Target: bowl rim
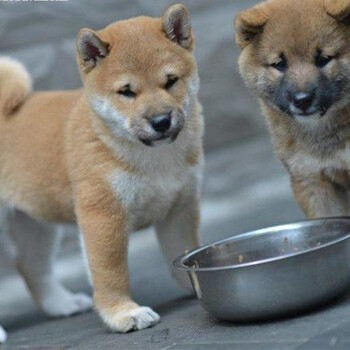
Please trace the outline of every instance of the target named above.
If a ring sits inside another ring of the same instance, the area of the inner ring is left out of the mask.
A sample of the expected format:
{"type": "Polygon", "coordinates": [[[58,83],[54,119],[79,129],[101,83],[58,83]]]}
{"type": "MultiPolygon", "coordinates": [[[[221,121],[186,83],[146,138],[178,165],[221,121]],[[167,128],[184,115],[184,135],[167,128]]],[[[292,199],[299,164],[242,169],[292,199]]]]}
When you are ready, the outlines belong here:
{"type": "Polygon", "coordinates": [[[173,266],[181,270],[188,271],[215,271],[232,269],[236,269],[264,264],[277,261],[291,258],[320,250],[344,241],[350,238],[350,216],[340,216],[338,217],[329,217],[314,219],[302,220],[297,222],[272,226],[239,234],[196,248],[182,254],[173,261],[173,266]],[[258,236],[283,230],[304,227],[314,226],[318,224],[322,225],[326,222],[330,222],[331,221],[337,221],[349,224],[349,232],[342,237],[317,246],[300,251],[284,255],[244,263],[213,267],[202,267],[186,266],[183,262],[200,252],[214,246],[223,244],[229,241],[237,241],[254,236],[258,236]]]}

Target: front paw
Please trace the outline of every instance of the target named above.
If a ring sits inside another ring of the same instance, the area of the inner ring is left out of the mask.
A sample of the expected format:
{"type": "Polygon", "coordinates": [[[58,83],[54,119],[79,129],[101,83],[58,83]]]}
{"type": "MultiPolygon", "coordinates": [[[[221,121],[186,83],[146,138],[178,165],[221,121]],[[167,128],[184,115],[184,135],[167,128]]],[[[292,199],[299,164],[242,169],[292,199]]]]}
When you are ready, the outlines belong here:
{"type": "Polygon", "coordinates": [[[122,305],[107,311],[100,311],[101,317],[111,330],[115,332],[126,333],[131,331],[140,330],[151,327],[158,323],[160,319],[159,315],[150,308],[138,306],[137,303],[126,307],[122,305]]]}

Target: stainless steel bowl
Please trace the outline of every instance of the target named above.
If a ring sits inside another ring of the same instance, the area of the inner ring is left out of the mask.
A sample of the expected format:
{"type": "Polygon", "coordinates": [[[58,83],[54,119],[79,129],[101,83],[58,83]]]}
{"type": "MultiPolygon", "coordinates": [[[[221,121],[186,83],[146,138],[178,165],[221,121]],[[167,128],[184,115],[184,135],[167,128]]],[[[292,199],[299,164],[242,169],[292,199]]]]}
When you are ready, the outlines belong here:
{"type": "Polygon", "coordinates": [[[350,218],[326,218],[272,227],[238,235],[192,251],[181,256],[173,262],[176,267],[187,271],[196,294],[201,304],[208,312],[221,319],[235,321],[249,321],[277,317],[306,310],[338,296],[348,288],[350,280],[350,218]]]}

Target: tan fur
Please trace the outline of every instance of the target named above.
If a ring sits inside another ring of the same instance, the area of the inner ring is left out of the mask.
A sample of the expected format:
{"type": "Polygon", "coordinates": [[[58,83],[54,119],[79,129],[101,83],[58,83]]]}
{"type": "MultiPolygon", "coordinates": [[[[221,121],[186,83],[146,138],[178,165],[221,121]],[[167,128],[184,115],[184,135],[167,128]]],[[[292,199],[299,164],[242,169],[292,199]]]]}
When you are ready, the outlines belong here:
{"type": "MultiPolygon", "coordinates": [[[[77,221],[82,231],[92,277],[96,307],[111,330],[126,331],[147,326],[135,320],[142,311],[153,317],[152,325],[157,319],[152,310],[139,308],[130,298],[127,264],[128,231],[155,223],[165,225],[164,237],[177,239],[166,235],[174,228],[165,224],[171,216],[189,236],[167,257],[171,260],[185,248],[181,244],[189,244],[188,248],[198,245],[198,188],[196,180],[202,159],[202,117],[196,89],[197,69],[193,54],[194,43],[187,9],[181,5],[174,5],[160,18],[141,17],[114,23],[99,32],[83,28],[77,38],[77,57],[84,86],[84,90],[59,92],[35,92],[10,116],[0,115],[0,201],[29,215],[40,221],[51,222],[68,222],[77,221]],[[180,132],[177,139],[171,143],[152,148],[141,143],[137,137],[150,137],[146,132],[150,116],[171,112],[174,120],[178,123],[180,132]],[[141,199],[129,198],[128,187],[131,194],[134,188],[127,185],[135,176],[135,183],[154,185],[158,192],[146,194],[144,208],[137,207],[142,201],[142,193],[137,194],[141,199]],[[129,84],[138,97],[134,100],[118,94],[125,84],[129,84]],[[167,74],[176,74],[178,80],[175,86],[166,91],[167,74]],[[106,103],[101,102],[102,97],[114,114],[114,120],[105,120],[106,103]],[[178,215],[173,217],[174,211],[182,215],[183,208],[188,213],[183,227],[178,215]],[[114,126],[117,119],[126,127],[124,131],[114,126]],[[174,21],[182,21],[173,30],[174,21]],[[185,192],[187,201],[180,201],[185,192]]],[[[11,70],[3,83],[0,59],[1,102],[8,111],[20,105],[26,97],[27,80],[18,77],[17,70],[11,70]],[[24,88],[14,94],[12,86],[24,88]]]]}
{"type": "Polygon", "coordinates": [[[328,14],[329,14],[338,20],[343,21],[350,13],[350,2],[347,0],[324,0],[324,6],[328,14]]]}
{"type": "Polygon", "coordinates": [[[288,170],[296,200],[309,218],[349,214],[347,194],[350,184],[350,155],[348,145],[350,145],[350,97],[348,92],[333,106],[322,119],[299,122],[297,118],[292,118],[284,113],[271,101],[267,91],[278,84],[282,74],[270,66],[278,60],[282,51],[288,58],[288,79],[302,92],[309,83],[317,80],[319,71],[314,62],[317,49],[321,49],[324,54],[336,57],[324,69],[324,73],[330,80],[349,76],[350,66],[349,33],[348,17],[350,12],[350,0],[270,0],[238,14],[235,21],[237,43],[242,49],[239,64],[241,74],[246,84],[258,97],[264,113],[267,117],[276,153],[288,170]]]}
{"type": "Polygon", "coordinates": [[[19,62],[5,57],[1,57],[0,60],[0,87],[1,85],[0,94],[1,104],[2,110],[5,115],[8,115],[21,105],[30,93],[32,90],[32,85],[30,77],[23,65],[19,62]]]}

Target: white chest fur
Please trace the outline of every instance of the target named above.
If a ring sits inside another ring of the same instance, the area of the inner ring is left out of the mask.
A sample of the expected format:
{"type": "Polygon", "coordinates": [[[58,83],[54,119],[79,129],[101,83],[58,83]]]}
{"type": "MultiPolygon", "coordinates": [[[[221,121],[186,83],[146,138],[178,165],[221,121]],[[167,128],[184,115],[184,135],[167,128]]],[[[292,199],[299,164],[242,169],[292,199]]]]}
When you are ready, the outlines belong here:
{"type": "Polygon", "coordinates": [[[188,172],[182,175],[167,173],[155,173],[151,176],[144,174],[140,175],[132,174],[118,170],[111,175],[111,183],[115,191],[117,198],[121,200],[124,207],[127,211],[131,230],[136,230],[149,225],[154,222],[164,219],[179,195],[188,182],[193,173],[188,172]]]}
{"type": "Polygon", "coordinates": [[[335,158],[337,159],[338,158],[339,160],[345,168],[350,170],[350,144],[347,144],[345,148],[342,150],[338,151],[335,158]]]}
{"type": "Polygon", "coordinates": [[[346,144],[348,145],[343,149],[338,151],[333,155],[326,159],[321,160],[313,157],[303,152],[296,153],[290,157],[288,163],[293,172],[306,174],[305,173],[312,174],[323,170],[324,169],[335,169],[350,170],[350,144],[346,144]]]}
{"type": "Polygon", "coordinates": [[[168,145],[162,145],[158,147],[140,148],[138,152],[124,153],[130,164],[137,164],[138,171],[133,173],[118,169],[112,172],[109,176],[109,180],[115,192],[117,197],[121,202],[127,213],[131,230],[136,230],[149,225],[160,220],[164,219],[182,191],[185,191],[188,184],[195,182],[200,178],[201,172],[202,162],[194,167],[189,165],[186,160],[186,153],[182,147],[185,143],[184,136],[180,135],[178,140],[172,144],[168,145]]]}

